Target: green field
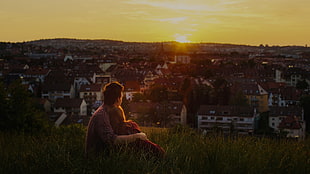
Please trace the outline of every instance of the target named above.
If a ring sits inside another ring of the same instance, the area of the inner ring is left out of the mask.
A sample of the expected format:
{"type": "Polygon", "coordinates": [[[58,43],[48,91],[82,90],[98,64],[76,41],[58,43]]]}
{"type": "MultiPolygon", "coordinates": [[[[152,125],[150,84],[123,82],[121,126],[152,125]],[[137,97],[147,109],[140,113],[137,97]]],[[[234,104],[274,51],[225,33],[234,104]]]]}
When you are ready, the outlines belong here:
{"type": "Polygon", "coordinates": [[[225,137],[218,135],[213,135],[203,136],[188,128],[178,127],[171,129],[147,128],[142,128],[147,134],[149,139],[160,145],[166,150],[167,154],[164,159],[149,159],[144,153],[134,153],[130,151],[116,151],[109,157],[101,156],[94,160],[86,160],[83,155],[84,149],[85,127],[76,125],[52,129],[51,133],[34,135],[24,135],[13,133],[8,133],[0,132],[0,173],[183,173],[187,174],[192,173],[279,173],[310,173],[310,141],[272,140],[272,139],[252,137],[225,137]]]}

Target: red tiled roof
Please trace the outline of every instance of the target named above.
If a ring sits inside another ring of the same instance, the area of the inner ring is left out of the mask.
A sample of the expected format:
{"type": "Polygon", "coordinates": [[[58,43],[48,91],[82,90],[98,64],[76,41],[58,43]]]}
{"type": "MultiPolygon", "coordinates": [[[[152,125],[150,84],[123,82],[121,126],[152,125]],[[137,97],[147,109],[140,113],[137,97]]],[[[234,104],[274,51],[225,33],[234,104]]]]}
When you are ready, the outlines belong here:
{"type": "Polygon", "coordinates": [[[278,128],[287,129],[301,129],[302,127],[300,123],[299,124],[299,119],[295,116],[288,116],[284,118],[280,123],[278,127],[278,128]]]}
{"type": "Polygon", "coordinates": [[[285,83],[271,82],[267,82],[263,83],[260,83],[261,86],[268,91],[271,89],[277,89],[281,87],[285,86],[285,83]]]}
{"type": "Polygon", "coordinates": [[[140,91],[140,83],[137,81],[126,81],[125,84],[124,88],[125,86],[125,91],[140,91]]]}
{"type": "Polygon", "coordinates": [[[30,69],[25,72],[26,75],[46,75],[51,71],[48,69],[44,69],[41,68],[37,69],[30,69]]]}
{"type": "Polygon", "coordinates": [[[302,112],[302,108],[298,106],[291,106],[283,107],[275,106],[271,106],[273,107],[269,107],[269,111],[270,111],[269,115],[274,117],[281,116],[301,116],[302,112]]]}
{"type": "Polygon", "coordinates": [[[83,100],[84,99],[76,98],[58,98],[55,103],[54,106],[54,107],[59,108],[57,107],[72,108],[79,108],[83,100]]]}
{"type": "Polygon", "coordinates": [[[181,78],[176,77],[172,78],[158,78],[153,81],[157,84],[158,84],[162,85],[171,90],[178,90],[181,85],[183,81],[183,79],[181,78]]]}
{"type": "Polygon", "coordinates": [[[85,85],[81,85],[80,90],[80,92],[100,92],[102,88],[102,84],[87,84],[85,85]]]}
{"type": "Polygon", "coordinates": [[[42,90],[45,91],[70,91],[71,87],[71,84],[67,83],[59,84],[55,84],[51,83],[53,84],[43,84],[42,86],[42,90]]]}

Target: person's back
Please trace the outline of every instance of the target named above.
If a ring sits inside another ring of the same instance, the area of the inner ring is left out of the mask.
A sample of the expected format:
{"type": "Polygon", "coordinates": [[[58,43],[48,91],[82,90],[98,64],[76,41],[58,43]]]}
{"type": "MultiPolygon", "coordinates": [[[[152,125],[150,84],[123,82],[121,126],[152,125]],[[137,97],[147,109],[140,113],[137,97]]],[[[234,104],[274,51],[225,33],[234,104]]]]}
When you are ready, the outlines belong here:
{"type": "Polygon", "coordinates": [[[112,130],[109,119],[109,117],[104,106],[100,106],[93,115],[90,119],[87,130],[86,136],[85,153],[87,157],[96,155],[104,151],[108,151],[109,147],[114,141],[116,136],[112,130]]]}

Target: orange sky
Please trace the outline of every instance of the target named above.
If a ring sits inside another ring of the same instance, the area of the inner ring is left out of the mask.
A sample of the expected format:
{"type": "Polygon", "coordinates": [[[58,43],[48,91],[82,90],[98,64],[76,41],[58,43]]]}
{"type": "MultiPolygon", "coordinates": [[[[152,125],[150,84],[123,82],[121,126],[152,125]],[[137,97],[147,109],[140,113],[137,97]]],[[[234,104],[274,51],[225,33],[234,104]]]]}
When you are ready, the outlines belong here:
{"type": "Polygon", "coordinates": [[[58,38],[99,39],[110,39],[128,41],[144,41],[151,42],[170,41],[175,40],[184,42],[188,41],[195,42],[210,42],[257,45],[261,44],[278,45],[310,45],[310,0],[304,0],[194,0],[77,0],[0,0],[0,41],[8,41],[12,42],[27,41],[39,39],[58,38]]]}

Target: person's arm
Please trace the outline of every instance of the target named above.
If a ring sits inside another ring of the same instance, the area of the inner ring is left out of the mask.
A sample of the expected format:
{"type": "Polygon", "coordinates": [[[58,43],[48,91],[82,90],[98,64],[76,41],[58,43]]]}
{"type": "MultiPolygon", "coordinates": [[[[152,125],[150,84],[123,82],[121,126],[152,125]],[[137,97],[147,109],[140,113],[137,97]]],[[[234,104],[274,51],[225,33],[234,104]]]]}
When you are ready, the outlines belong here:
{"type": "Polygon", "coordinates": [[[145,140],[147,140],[147,137],[145,133],[135,133],[137,134],[125,135],[120,135],[116,136],[115,141],[114,139],[114,144],[124,144],[128,143],[133,142],[138,139],[145,140]]]}
{"type": "Polygon", "coordinates": [[[114,132],[110,123],[109,117],[106,115],[107,113],[103,111],[103,115],[98,117],[96,121],[97,133],[104,142],[111,144],[124,144],[132,142],[134,142],[136,139],[147,140],[147,135],[146,137],[145,133],[139,133],[128,135],[116,135],[114,132]]]}

